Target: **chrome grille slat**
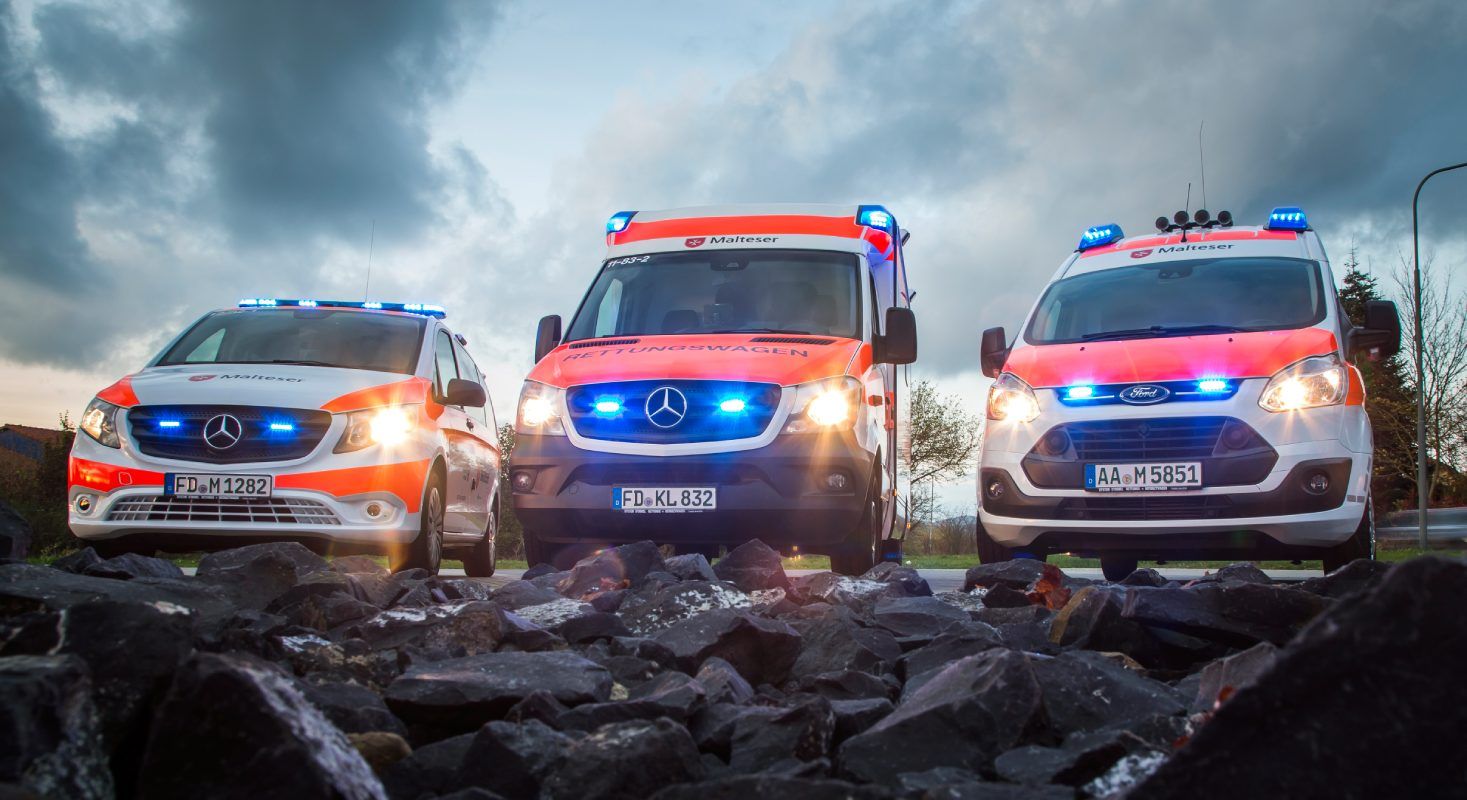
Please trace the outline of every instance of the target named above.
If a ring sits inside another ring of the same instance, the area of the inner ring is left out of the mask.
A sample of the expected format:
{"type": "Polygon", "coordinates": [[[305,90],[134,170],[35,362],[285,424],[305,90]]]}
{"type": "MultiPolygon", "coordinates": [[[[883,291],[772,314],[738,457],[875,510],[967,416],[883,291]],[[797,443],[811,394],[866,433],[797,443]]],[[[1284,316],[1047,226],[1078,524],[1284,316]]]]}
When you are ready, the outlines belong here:
{"type": "Polygon", "coordinates": [[[316,500],[284,497],[237,499],[193,498],[158,495],[122,498],[107,513],[107,520],[115,522],[206,522],[295,525],[341,525],[342,521],[331,508],[316,500]]]}

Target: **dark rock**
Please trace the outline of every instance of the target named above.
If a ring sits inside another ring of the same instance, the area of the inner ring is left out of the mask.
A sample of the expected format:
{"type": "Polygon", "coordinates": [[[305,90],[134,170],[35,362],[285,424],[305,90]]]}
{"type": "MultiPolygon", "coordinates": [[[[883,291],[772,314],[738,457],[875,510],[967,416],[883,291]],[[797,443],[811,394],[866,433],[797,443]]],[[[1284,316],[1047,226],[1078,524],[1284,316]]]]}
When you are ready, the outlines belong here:
{"type": "Polygon", "coordinates": [[[583,644],[601,640],[607,640],[621,636],[630,636],[632,632],[626,626],[617,614],[603,612],[595,612],[574,617],[564,622],[558,629],[559,634],[570,644],[583,644]]]}
{"type": "Polygon", "coordinates": [[[1385,562],[1366,559],[1358,559],[1322,577],[1306,579],[1295,588],[1318,595],[1335,599],[1339,599],[1356,592],[1373,587],[1390,571],[1391,565],[1385,562]]]}
{"type": "Polygon", "coordinates": [[[216,623],[234,613],[237,607],[233,597],[216,587],[190,579],[137,578],[123,581],[86,575],[76,575],[42,566],[27,564],[0,564],[0,616],[11,616],[30,611],[60,610],[79,604],[104,599],[122,602],[164,602],[198,612],[197,623],[216,623]]]}
{"type": "Polygon", "coordinates": [[[501,721],[490,722],[478,730],[464,756],[457,784],[482,788],[510,798],[536,797],[546,777],[556,770],[573,743],[573,739],[537,721],[532,720],[520,724],[501,721]]]}
{"type": "Polygon", "coordinates": [[[1015,651],[994,649],[954,662],[901,703],[896,710],[863,733],[848,739],[839,749],[839,767],[845,775],[863,781],[886,782],[903,772],[920,772],[943,766],[954,766],[980,772],[988,768],[995,757],[1036,735],[1045,718],[1040,684],[1028,657],[1015,651]]]}
{"type": "Polygon", "coordinates": [[[86,567],[82,574],[97,577],[124,580],[130,580],[136,578],[153,578],[176,579],[184,577],[182,570],[171,562],[158,558],[132,553],[125,553],[120,555],[97,562],[86,567]]]}
{"type": "Polygon", "coordinates": [[[1012,559],[1014,560],[978,565],[967,570],[962,591],[967,592],[977,587],[981,587],[991,590],[996,587],[1002,586],[1022,593],[1030,591],[1035,583],[1042,577],[1045,562],[1034,559],[1012,559]]]}
{"type": "Polygon", "coordinates": [[[385,698],[389,707],[401,718],[410,723],[421,722],[447,729],[470,730],[490,720],[502,718],[509,709],[537,689],[550,692],[557,701],[570,705],[608,700],[611,690],[612,678],[604,668],[576,654],[564,651],[532,653],[509,652],[487,653],[413,666],[388,687],[385,698]]]}
{"type": "Polygon", "coordinates": [[[1041,687],[1045,712],[1051,730],[1062,736],[1079,731],[1091,731],[1110,725],[1162,715],[1179,715],[1186,711],[1186,702],[1171,687],[1120,666],[1098,654],[1084,651],[1073,651],[1054,658],[1035,658],[1032,662],[1033,672],[1041,687]]]}
{"type": "Polygon", "coordinates": [[[998,609],[1005,608],[1025,608],[1033,605],[1027,594],[1022,590],[1005,585],[997,585],[987,590],[984,594],[982,600],[985,607],[998,609]]]}
{"type": "Polygon", "coordinates": [[[382,781],[389,797],[395,800],[415,800],[426,797],[439,797],[460,787],[460,775],[475,737],[471,732],[418,747],[407,757],[396,762],[382,773],[382,781]]]}
{"type": "Polygon", "coordinates": [[[696,679],[704,688],[707,701],[711,703],[745,703],[751,700],[755,693],[753,688],[730,663],[716,656],[705,659],[695,675],[696,679]]]}
{"type": "Polygon", "coordinates": [[[50,566],[54,569],[74,574],[83,574],[88,566],[102,562],[101,558],[92,547],[85,547],[80,550],[72,552],[53,561],[50,566]]]}
{"type": "Polygon", "coordinates": [[[687,729],[666,719],[653,722],[631,722],[606,726],[572,745],[560,767],[547,777],[542,786],[542,797],[552,800],[579,798],[590,800],[645,797],[665,786],[699,780],[705,771],[697,749],[687,729]]]}
{"type": "Polygon", "coordinates": [[[884,630],[862,627],[849,610],[842,608],[817,620],[795,623],[805,643],[794,664],[794,674],[798,676],[812,675],[848,669],[876,672],[886,672],[901,655],[901,646],[891,634],[884,630]]]}
{"type": "Polygon", "coordinates": [[[380,697],[374,692],[362,686],[349,683],[332,681],[317,683],[309,683],[304,686],[304,693],[307,699],[335,725],[346,733],[365,733],[375,731],[383,731],[405,736],[407,732],[401,721],[394,716],[380,697]]]}
{"type": "Polygon", "coordinates": [[[666,571],[680,580],[698,580],[712,582],[718,581],[719,578],[704,555],[699,553],[681,554],[665,559],[664,564],[666,571]]]}
{"type": "Polygon", "coordinates": [[[712,568],[717,578],[730,582],[745,592],[778,588],[787,590],[790,584],[782,566],[781,555],[757,539],[752,539],[740,545],[718,560],[712,568]]]}
{"type": "Polygon", "coordinates": [[[1034,785],[1057,784],[1077,787],[1088,783],[1103,775],[1120,759],[1131,753],[1147,749],[1143,741],[1128,732],[1113,732],[1085,734],[1067,739],[1062,747],[1050,747],[1031,745],[1006,752],[995,760],[994,769],[1000,778],[1014,783],[1034,785]]]}
{"type": "Polygon", "coordinates": [[[653,639],[632,636],[615,638],[607,643],[609,652],[615,656],[629,656],[647,660],[663,667],[673,667],[676,662],[676,654],[667,646],[653,639]]]}
{"type": "Polygon", "coordinates": [[[867,730],[894,710],[894,706],[891,701],[883,697],[879,698],[832,700],[830,704],[835,717],[835,728],[834,743],[839,744],[850,738],[867,730]]]}
{"type": "Polygon", "coordinates": [[[6,744],[0,750],[0,782],[15,784],[39,797],[110,798],[115,790],[98,716],[90,695],[92,687],[86,664],[77,656],[23,656],[0,657],[0,740],[6,744]]]}
{"type": "Polygon", "coordinates": [[[22,561],[27,557],[32,539],[32,532],[29,523],[17,512],[7,504],[0,500],[0,559],[22,561]]]}
{"type": "Polygon", "coordinates": [[[545,563],[540,563],[530,567],[521,575],[521,580],[526,581],[531,581],[544,576],[557,573],[557,570],[552,565],[545,563]]]}
{"type": "Polygon", "coordinates": [[[800,682],[800,690],[822,696],[832,700],[879,698],[888,698],[892,696],[895,679],[886,675],[886,680],[870,673],[853,670],[840,671],[803,677],[800,682]]]}
{"type": "Polygon", "coordinates": [[[1075,790],[1067,787],[1053,786],[1025,786],[1003,783],[968,783],[943,786],[929,790],[922,795],[923,800],[1074,800],[1075,790]]]}
{"type": "Polygon", "coordinates": [[[438,795],[434,800],[507,800],[501,795],[479,787],[473,787],[444,794],[438,795]]]}
{"type": "Polygon", "coordinates": [[[896,788],[913,795],[927,796],[924,792],[957,784],[982,783],[983,777],[969,770],[953,767],[938,767],[927,771],[904,773],[897,776],[895,782],[896,788]]]}
{"type": "Polygon", "coordinates": [[[809,697],[769,718],[741,717],[735,723],[730,745],[729,765],[733,770],[744,773],[762,771],[785,759],[810,761],[828,756],[833,745],[836,723],[836,717],[829,701],[821,697],[809,697]]]}
{"type": "Polygon", "coordinates": [[[1009,624],[1036,623],[1047,624],[1054,616],[1055,612],[1041,606],[1027,605],[1009,608],[985,607],[974,614],[975,619],[991,626],[996,627],[1009,624]]]}
{"type": "Polygon", "coordinates": [[[594,595],[589,601],[590,605],[597,611],[611,613],[618,611],[631,590],[624,589],[599,593],[594,595]]]}
{"type": "Polygon", "coordinates": [[[512,612],[513,615],[547,631],[559,631],[561,627],[570,621],[582,616],[602,613],[597,611],[588,603],[565,598],[559,598],[554,601],[538,605],[524,606],[512,612]]]}
{"type": "Polygon", "coordinates": [[[373,649],[401,648],[409,645],[448,656],[469,655],[493,651],[525,622],[516,623],[494,602],[470,602],[419,609],[394,609],[381,612],[355,626],[351,632],[366,641],[373,649]]]}
{"type": "Polygon", "coordinates": [[[301,693],[294,683],[266,663],[228,655],[199,654],[181,666],[150,728],[139,784],[139,796],[203,796],[223,798],[256,798],[264,796],[367,798],[382,797],[383,786],[354,747],[301,693]]]}
{"type": "Polygon", "coordinates": [[[496,590],[495,585],[487,579],[474,578],[440,577],[439,581],[442,588],[449,601],[462,600],[488,600],[492,598],[496,590]]]}
{"type": "Polygon", "coordinates": [[[284,564],[297,579],[328,568],[327,562],[304,546],[296,542],[278,542],[257,544],[205,554],[200,560],[195,575],[200,578],[212,578],[229,573],[242,573],[257,579],[273,571],[275,565],[284,564]]]}
{"type": "Polygon", "coordinates": [[[998,631],[985,623],[970,622],[961,629],[940,635],[928,644],[902,655],[896,664],[896,675],[905,680],[982,651],[1002,646],[998,631]]]}
{"type": "Polygon", "coordinates": [[[791,581],[791,588],[798,596],[835,606],[843,606],[859,611],[868,611],[879,598],[886,596],[907,596],[905,588],[899,583],[888,583],[877,580],[839,575],[827,571],[811,575],[798,577],[791,581]]]}
{"type": "Polygon", "coordinates": [[[638,686],[631,691],[627,702],[647,704],[658,708],[663,715],[679,720],[687,720],[706,700],[707,690],[700,681],[683,673],[668,671],[638,686]]]}
{"type": "Polygon", "coordinates": [[[1153,568],[1138,568],[1118,583],[1125,586],[1136,586],[1159,587],[1167,585],[1168,580],[1153,568]]]}
{"type": "Polygon", "coordinates": [[[1015,650],[1052,655],[1059,653],[1062,649],[1049,640],[1049,628],[1047,623],[1031,623],[1012,623],[999,625],[996,629],[1004,646],[1015,650]]]}
{"type": "Polygon", "coordinates": [[[1135,587],[1127,589],[1121,616],[1152,627],[1167,629],[1233,646],[1247,647],[1261,640],[1283,644],[1328,606],[1329,601],[1312,594],[1274,585],[1234,582],[1208,582],[1195,584],[1182,588],[1153,588],[1135,587]]]}
{"type": "Polygon", "coordinates": [[[353,596],[360,601],[371,604],[379,609],[390,609],[403,589],[393,575],[385,573],[352,573],[347,575],[350,581],[350,590],[353,596]]]}
{"type": "Polygon", "coordinates": [[[561,595],[552,589],[541,587],[524,580],[509,583],[494,592],[491,599],[497,604],[509,610],[515,610],[522,607],[542,604],[564,599],[561,595]]]}
{"type": "Polygon", "coordinates": [[[386,769],[410,755],[412,751],[407,741],[400,734],[386,731],[375,730],[359,733],[347,732],[347,739],[373,771],[380,776],[386,769]]]}
{"type": "Polygon", "coordinates": [[[1467,706],[1460,702],[1461,665],[1467,662],[1467,619],[1461,612],[1461,599],[1467,591],[1467,562],[1439,557],[1420,557],[1395,565],[1375,587],[1343,597],[1278,653],[1275,665],[1224,703],[1188,742],[1129,796],[1134,798],[1287,796],[1315,796],[1333,786],[1357,797],[1439,796],[1448,791],[1459,794],[1464,781],[1461,762],[1452,756],[1467,722],[1467,706]]]}
{"type": "Polygon", "coordinates": [[[505,720],[517,723],[537,721],[553,728],[561,729],[560,721],[570,709],[567,705],[559,701],[552,692],[538,688],[513,706],[505,715],[505,720]]]}
{"type": "Polygon", "coordinates": [[[642,635],[651,635],[682,621],[716,609],[751,609],[752,602],[747,594],[725,583],[691,580],[665,586],[649,593],[643,593],[627,600],[620,609],[621,616],[630,629],[642,635]]]}
{"type": "Polygon", "coordinates": [[[1205,711],[1213,709],[1216,704],[1223,702],[1233,693],[1252,684],[1273,666],[1277,659],[1278,648],[1268,642],[1262,642],[1247,650],[1210,662],[1199,672],[1197,690],[1191,704],[1192,711],[1205,711]]]}
{"type": "Polygon", "coordinates": [[[652,800],[748,800],[752,798],[799,798],[803,800],[887,800],[893,795],[876,786],[859,786],[839,780],[760,774],[756,775],[733,775],[695,784],[683,784],[666,787],[652,796],[652,800]]]}
{"type": "Polygon", "coordinates": [[[779,715],[781,711],[779,707],[767,706],[738,705],[723,703],[707,705],[696,714],[690,725],[690,729],[700,750],[725,760],[729,758],[732,739],[737,725],[746,718],[753,720],[755,724],[779,715]]]}
{"type": "Polygon", "coordinates": [[[1215,579],[1219,581],[1234,581],[1250,583],[1271,584],[1272,580],[1258,567],[1254,564],[1249,562],[1237,562],[1223,567],[1215,573],[1215,579]]]}
{"type": "Polygon", "coordinates": [[[388,568],[382,565],[374,558],[363,555],[337,556],[331,560],[328,567],[333,571],[345,574],[390,574],[388,568]]]}
{"type": "Polygon", "coordinates": [[[800,650],[801,636],[794,628],[783,622],[756,617],[746,612],[729,609],[717,609],[679,622],[657,634],[654,639],[674,652],[679,669],[694,674],[706,659],[716,656],[725,660],[752,684],[782,682],[789,673],[800,650]]]}
{"type": "Polygon", "coordinates": [[[581,560],[556,586],[557,591],[565,597],[580,600],[588,600],[593,596],[600,593],[639,585],[651,571],[664,571],[663,559],[657,546],[648,540],[607,549],[581,560]]]}
{"type": "Polygon", "coordinates": [[[666,716],[653,704],[626,702],[584,703],[563,713],[555,722],[555,726],[561,730],[589,733],[607,725],[639,721],[652,721],[666,716]]]}
{"type": "Polygon", "coordinates": [[[891,597],[931,597],[933,593],[929,584],[916,569],[894,562],[883,562],[876,565],[860,577],[864,579],[885,583],[891,587],[886,596],[891,597]]]}
{"type": "Polygon", "coordinates": [[[969,614],[929,595],[909,597],[882,597],[877,601],[873,613],[876,626],[891,633],[904,648],[908,649],[931,641],[947,630],[972,622],[969,614]]]}
{"type": "Polygon", "coordinates": [[[1048,633],[1050,642],[1065,647],[1123,653],[1144,665],[1154,667],[1177,662],[1188,662],[1192,653],[1184,650],[1176,655],[1139,622],[1122,617],[1124,596],[1121,592],[1098,586],[1080,588],[1050,622],[1048,633]]]}

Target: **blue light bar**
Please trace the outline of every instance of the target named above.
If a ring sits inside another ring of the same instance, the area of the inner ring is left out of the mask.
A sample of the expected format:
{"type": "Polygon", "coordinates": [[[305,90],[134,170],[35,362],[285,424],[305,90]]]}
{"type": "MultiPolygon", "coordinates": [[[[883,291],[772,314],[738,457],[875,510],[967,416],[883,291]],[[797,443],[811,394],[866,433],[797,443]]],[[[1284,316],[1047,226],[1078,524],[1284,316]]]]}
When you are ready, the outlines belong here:
{"type": "Polygon", "coordinates": [[[638,212],[634,211],[620,211],[609,218],[606,227],[607,233],[618,233],[624,231],[629,225],[633,216],[638,212]]]}
{"type": "Polygon", "coordinates": [[[1197,382],[1197,391],[1206,394],[1215,394],[1228,392],[1231,388],[1227,380],[1220,379],[1202,379],[1197,382]]]}
{"type": "Polygon", "coordinates": [[[858,224],[890,232],[895,228],[895,218],[881,205],[863,205],[858,207],[858,211],[856,219],[858,224]]]}
{"type": "Polygon", "coordinates": [[[344,301],[301,299],[246,298],[238,302],[239,308],[350,308],[392,311],[422,315],[441,319],[446,317],[446,310],[440,305],[417,303],[388,303],[376,301],[344,301]]]}
{"type": "Polygon", "coordinates": [[[294,424],[290,423],[273,422],[269,424],[269,430],[273,432],[282,433],[287,433],[294,432],[295,428],[294,424]]]}
{"type": "Polygon", "coordinates": [[[1268,224],[1264,227],[1269,230],[1280,230],[1303,231],[1310,229],[1306,214],[1302,209],[1295,207],[1280,207],[1274,209],[1270,214],[1268,224]]]}
{"type": "Polygon", "coordinates": [[[1082,400],[1091,399],[1095,393],[1094,387],[1089,385],[1076,385],[1068,388],[1066,392],[1066,400],[1082,400]]]}
{"type": "Polygon", "coordinates": [[[1119,224],[1112,223],[1104,225],[1091,227],[1083,233],[1077,248],[1079,252],[1117,242],[1125,236],[1119,224]]]}
{"type": "Polygon", "coordinates": [[[720,403],[719,407],[722,412],[734,414],[744,412],[746,408],[746,403],[744,399],[735,397],[726,399],[720,403]]]}

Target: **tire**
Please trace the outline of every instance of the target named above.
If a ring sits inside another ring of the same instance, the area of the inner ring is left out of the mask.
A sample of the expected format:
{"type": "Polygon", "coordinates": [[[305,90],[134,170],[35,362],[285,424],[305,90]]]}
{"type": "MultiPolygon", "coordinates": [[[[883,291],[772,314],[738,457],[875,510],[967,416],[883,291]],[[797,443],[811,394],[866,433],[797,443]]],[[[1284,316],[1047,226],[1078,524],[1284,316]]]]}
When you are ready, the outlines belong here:
{"type": "Polygon", "coordinates": [[[435,473],[425,487],[420,516],[420,529],[417,536],[407,547],[395,551],[389,558],[393,573],[418,568],[437,574],[441,564],[445,503],[444,482],[442,477],[435,473]]]}
{"type": "Polygon", "coordinates": [[[499,511],[496,505],[490,512],[483,538],[471,548],[465,552],[462,560],[467,577],[482,578],[492,577],[496,569],[496,542],[499,511]]]}
{"type": "Polygon", "coordinates": [[[986,564],[1003,562],[1013,560],[1014,555],[1012,550],[998,543],[991,538],[984,527],[980,516],[975,523],[975,536],[980,563],[986,564]]]}
{"type": "Polygon", "coordinates": [[[1350,538],[1339,544],[1326,550],[1322,555],[1323,569],[1326,575],[1357,559],[1375,560],[1375,531],[1372,504],[1368,500],[1360,522],[1350,538]]]}
{"type": "Polygon", "coordinates": [[[1123,580],[1131,575],[1138,567],[1139,559],[1130,557],[1105,555],[1103,553],[1100,559],[1102,572],[1106,580],[1114,582],[1123,580]]]}
{"type": "Polygon", "coordinates": [[[864,574],[876,565],[883,540],[881,527],[883,520],[879,503],[877,484],[868,489],[864,513],[845,543],[834,548],[830,555],[832,571],[841,575],[856,576],[864,574]]]}

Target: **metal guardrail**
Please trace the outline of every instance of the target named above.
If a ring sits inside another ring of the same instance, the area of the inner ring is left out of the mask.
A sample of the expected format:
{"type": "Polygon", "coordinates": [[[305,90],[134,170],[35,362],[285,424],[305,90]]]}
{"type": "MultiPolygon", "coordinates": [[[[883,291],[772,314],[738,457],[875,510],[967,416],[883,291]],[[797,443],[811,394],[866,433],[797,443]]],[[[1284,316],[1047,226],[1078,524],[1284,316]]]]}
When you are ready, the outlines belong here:
{"type": "MultiPolygon", "coordinates": [[[[1467,541],[1467,507],[1429,509],[1427,514],[1428,542],[1435,544],[1447,544],[1467,541]]],[[[1378,539],[1395,540],[1415,540],[1418,535],[1418,513],[1414,510],[1387,513],[1378,521],[1376,533],[1378,539]]]]}

